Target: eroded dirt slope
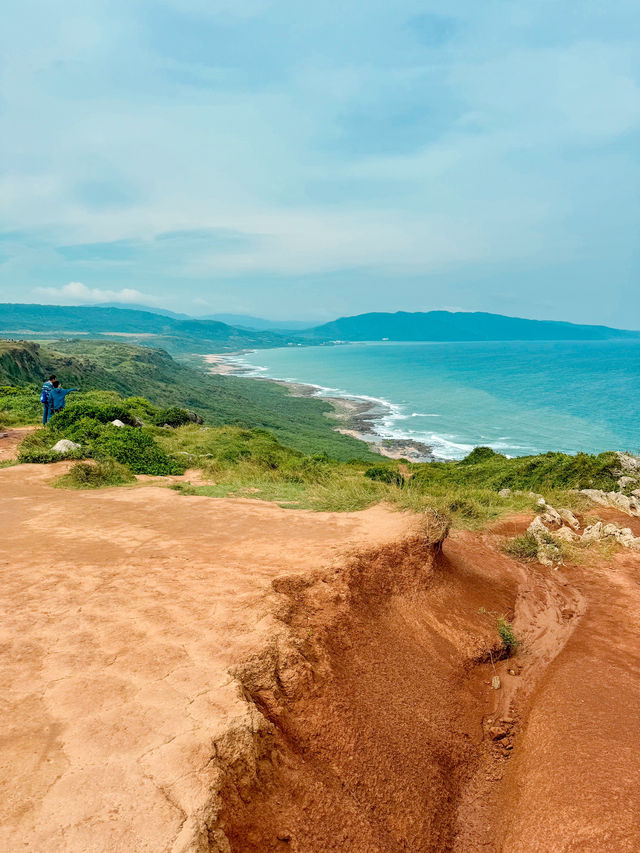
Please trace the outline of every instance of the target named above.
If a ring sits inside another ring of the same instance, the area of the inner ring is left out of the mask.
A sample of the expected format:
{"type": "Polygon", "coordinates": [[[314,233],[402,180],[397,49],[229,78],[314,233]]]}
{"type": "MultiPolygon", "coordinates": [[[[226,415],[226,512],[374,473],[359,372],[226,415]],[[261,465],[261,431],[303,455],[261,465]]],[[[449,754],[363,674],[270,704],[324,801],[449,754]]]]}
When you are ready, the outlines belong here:
{"type": "Polygon", "coordinates": [[[334,563],[351,550],[404,536],[411,520],[378,507],[365,513],[335,515],[285,511],[271,504],[179,496],[173,491],[150,486],[82,493],[56,490],[47,485],[59,467],[25,465],[0,470],[0,567],[2,574],[1,670],[3,731],[1,752],[0,845],[4,850],[65,851],[151,851],[190,849],[192,828],[187,819],[212,809],[218,770],[212,759],[215,739],[231,726],[252,730],[252,715],[227,669],[262,647],[273,629],[268,602],[271,580],[284,572],[300,572],[334,563]]]}

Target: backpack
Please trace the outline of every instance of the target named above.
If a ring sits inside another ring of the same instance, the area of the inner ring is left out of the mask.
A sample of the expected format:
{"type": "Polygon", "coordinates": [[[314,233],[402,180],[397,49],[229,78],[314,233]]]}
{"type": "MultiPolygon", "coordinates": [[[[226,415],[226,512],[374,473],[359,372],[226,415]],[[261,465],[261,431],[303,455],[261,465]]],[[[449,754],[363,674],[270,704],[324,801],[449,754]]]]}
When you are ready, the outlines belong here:
{"type": "Polygon", "coordinates": [[[40,399],[40,403],[45,404],[49,403],[49,397],[47,391],[43,388],[41,392],[40,399]]]}

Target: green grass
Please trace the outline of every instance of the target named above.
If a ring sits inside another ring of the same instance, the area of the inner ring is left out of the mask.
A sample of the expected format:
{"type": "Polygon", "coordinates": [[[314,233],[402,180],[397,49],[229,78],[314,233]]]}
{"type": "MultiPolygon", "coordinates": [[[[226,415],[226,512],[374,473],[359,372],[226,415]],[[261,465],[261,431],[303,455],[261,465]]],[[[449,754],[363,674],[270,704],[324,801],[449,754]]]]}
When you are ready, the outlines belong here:
{"type": "Polygon", "coordinates": [[[90,463],[79,462],[54,483],[54,487],[73,489],[95,489],[110,486],[117,486],[129,484],[136,481],[131,469],[111,459],[107,459],[103,462],[90,463]]]}
{"type": "Polygon", "coordinates": [[[503,614],[497,618],[497,631],[507,656],[513,655],[516,651],[519,645],[519,641],[515,634],[512,624],[503,614]]]}
{"type": "Polygon", "coordinates": [[[538,554],[539,544],[536,538],[530,533],[525,534],[511,539],[506,542],[503,549],[506,553],[521,560],[536,560],[538,554]]]}

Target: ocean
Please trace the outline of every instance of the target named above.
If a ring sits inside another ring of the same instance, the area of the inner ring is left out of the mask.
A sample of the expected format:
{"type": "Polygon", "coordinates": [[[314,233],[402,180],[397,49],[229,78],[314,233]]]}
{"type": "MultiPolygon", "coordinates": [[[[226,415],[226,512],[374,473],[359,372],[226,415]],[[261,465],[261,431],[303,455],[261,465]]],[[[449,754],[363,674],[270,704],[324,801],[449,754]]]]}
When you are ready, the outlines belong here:
{"type": "Polygon", "coordinates": [[[640,341],[508,342],[420,343],[384,342],[258,350],[235,359],[249,374],[314,385],[320,395],[365,398],[379,405],[375,431],[382,438],[411,439],[431,445],[435,456],[444,459],[461,459],[477,445],[486,445],[511,457],[549,451],[598,453],[607,450],[640,451],[640,341]]]}

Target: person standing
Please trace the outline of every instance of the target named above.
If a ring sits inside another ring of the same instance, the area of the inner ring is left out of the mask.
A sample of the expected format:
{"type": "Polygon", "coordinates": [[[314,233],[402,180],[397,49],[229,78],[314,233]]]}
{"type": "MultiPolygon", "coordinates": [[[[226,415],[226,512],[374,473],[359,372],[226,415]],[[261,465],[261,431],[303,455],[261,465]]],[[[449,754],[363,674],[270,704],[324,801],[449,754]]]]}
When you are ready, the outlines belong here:
{"type": "Polygon", "coordinates": [[[50,398],[52,402],[51,411],[49,417],[65,408],[66,401],[66,397],[69,393],[80,390],[76,388],[64,389],[60,387],[60,383],[55,379],[52,383],[52,388],[50,392],[50,398]]]}
{"type": "Polygon", "coordinates": [[[53,388],[53,382],[56,381],[56,377],[53,373],[43,384],[41,392],[40,401],[43,406],[43,418],[42,422],[44,427],[50,417],[52,412],[52,407],[51,392],[53,388]]]}

